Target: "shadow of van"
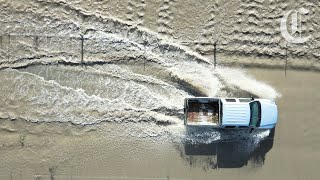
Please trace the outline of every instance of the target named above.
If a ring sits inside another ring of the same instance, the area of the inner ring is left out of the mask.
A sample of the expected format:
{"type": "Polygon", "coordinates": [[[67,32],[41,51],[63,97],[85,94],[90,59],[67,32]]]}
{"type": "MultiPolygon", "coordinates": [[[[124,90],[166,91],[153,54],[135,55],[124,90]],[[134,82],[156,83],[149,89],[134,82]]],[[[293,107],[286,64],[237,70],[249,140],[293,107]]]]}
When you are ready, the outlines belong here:
{"type": "Polygon", "coordinates": [[[275,129],[267,130],[254,130],[251,134],[249,129],[216,129],[200,127],[187,127],[186,138],[183,143],[183,147],[181,154],[186,161],[188,161],[191,166],[200,166],[205,169],[228,168],[239,168],[245,166],[249,163],[255,167],[261,167],[264,163],[266,154],[273,146],[273,140],[275,132],[275,129]]]}

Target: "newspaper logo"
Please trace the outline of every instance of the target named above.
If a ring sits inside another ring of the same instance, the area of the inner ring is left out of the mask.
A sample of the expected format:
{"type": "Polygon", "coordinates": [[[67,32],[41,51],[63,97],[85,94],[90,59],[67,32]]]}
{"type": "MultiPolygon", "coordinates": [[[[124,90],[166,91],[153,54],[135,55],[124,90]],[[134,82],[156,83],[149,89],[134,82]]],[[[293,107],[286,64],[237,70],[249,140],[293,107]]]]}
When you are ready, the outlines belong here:
{"type": "Polygon", "coordinates": [[[301,44],[307,42],[311,37],[311,35],[310,35],[306,37],[302,37],[302,22],[301,24],[302,15],[305,15],[309,13],[309,10],[308,10],[304,8],[301,8],[297,10],[291,10],[285,13],[282,19],[281,20],[280,28],[282,36],[290,43],[297,44],[301,44]],[[289,31],[288,22],[289,19],[291,19],[291,31],[289,31]],[[297,34],[299,35],[294,35],[297,34]]]}

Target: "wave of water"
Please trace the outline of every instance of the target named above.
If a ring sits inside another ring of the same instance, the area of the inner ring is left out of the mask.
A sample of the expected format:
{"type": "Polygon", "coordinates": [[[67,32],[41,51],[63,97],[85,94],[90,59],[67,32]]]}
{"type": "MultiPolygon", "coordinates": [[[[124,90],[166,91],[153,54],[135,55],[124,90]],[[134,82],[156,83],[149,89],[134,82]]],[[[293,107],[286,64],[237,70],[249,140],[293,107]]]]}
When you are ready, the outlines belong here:
{"type": "MultiPolygon", "coordinates": [[[[222,71],[225,73],[212,72],[207,74],[207,78],[202,81],[197,80],[203,78],[202,73],[197,74],[198,69],[192,70],[195,72],[184,75],[181,71],[180,81],[175,80],[177,75],[164,76],[159,72],[153,76],[138,73],[131,69],[129,65],[121,65],[123,66],[113,65],[93,66],[86,69],[70,66],[34,66],[19,70],[5,70],[1,71],[1,82],[2,82],[0,98],[2,102],[0,118],[20,118],[35,122],[39,121],[50,122],[54,121],[65,122],[71,122],[77,124],[92,124],[105,121],[113,121],[117,122],[128,121],[138,122],[141,121],[147,121],[177,123],[182,115],[183,101],[185,97],[192,97],[196,93],[208,96],[215,96],[241,94],[251,93],[263,95],[259,97],[273,98],[270,91],[276,93],[272,88],[264,84],[255,90],[255,86],[247,87],[248,84],[262,84],[243,75],[238,74],[235,78],[239,84],[229,83],[214,76],[214,73],[218,73],[218,75],[227,80],[229,79],[222,77],[230,70],[222,71]],[[245,90],[237,89],[242,86],[240,80],[245,81],[243,84],[245,90]],[[214,82],[205,83],[211,79],[214,82]],[[260,92],[261,87],[264,91],[260,92]],[[200,86],[201,82],[204,86],[200,86]]],[[[204,69],[209,72],[210,69],[204,69]]]]}

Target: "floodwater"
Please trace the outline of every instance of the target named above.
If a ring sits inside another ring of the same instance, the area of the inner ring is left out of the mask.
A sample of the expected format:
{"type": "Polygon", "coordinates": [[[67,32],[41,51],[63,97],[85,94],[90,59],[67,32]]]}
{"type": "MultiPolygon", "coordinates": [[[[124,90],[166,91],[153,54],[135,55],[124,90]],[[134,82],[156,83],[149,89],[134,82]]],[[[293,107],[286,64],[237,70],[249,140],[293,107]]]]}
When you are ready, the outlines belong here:
{"type": "MultiPolygon", "coordinates": [[[[139,76],[131,76],[129,81],[123,76],[127,71],[117,78],[107,74],[101,74],[101,70],[107,71],[105,66],[96,66],[85,68],[81,71],[74,67],[55,65],[51,66],[32,66],[16,70],[1,70],[1,97],[0,146],[0,179],[210,179],[214,178],[225,179],[237,178],[258,179],[284,178],[289,179],[317,179],[320,147],[319,124],[317,116],[319,111],[319,72],[288,71],[286,78],[283,70],[259,69],[248,69],[240,74],[246,74],[245,83],[241,84],[241,89],[255,90],[243,86],[247,84],[252,85],[254,78],[272,86],[275,90],[271,91],[269,86],[262,83],[256,89],[271,92],[276,91],[281,97],[276,98],[279,110],[279,122],[275,130],[260,130],[249,134],[248,130],[221,130],[185,129],[181,119],[183,102],[179,101],[185,93],[191,97],[194,92],[171,83],[162,75],[152,75],[158,79],[147,79],[139,80],[139,76]],[[130,94],[140,98],[140,103],[131,103],[130,94]],[[136,86],[146,90],[141,93],[129,90],[136,86]],[[121,92],[119,86],[126,86],[126,92],[121,92]],[[128,102],[119,102],[118,96],[128,102]],[[150,98],[143,99],[144,95],[150,98]],[[110,106],[111,101],[114,105],[110,106]]],[[[229,88],[228,95],[247,95],[245,90],[240,92],[229,88]]],[[[228,74],[225,69],[217,69],[221,76],[228,74]]],[[[237,78],[240,73],[230,70],[232,77],[237,78]]],[[[223,91],[227,88],[219,88],[217,92],[223,91]]],[[[260,93],[262,97],[267,95],[260,93]]]]}
{"type": "MultiPolygon", "coordinates": [[[[0,29],[0,179],[192,179],[229,179],[233,178],[254,179],[284,178],[289,179],[317,179],[317,163],[319,159],[319,124],[317,120],[319,109],[319,74],[315,72],[288,71],[286,78],[282,70],[249,69],[245,72],[240,69],[220,66],[215,68],[208,55],[213,51],[212,41],[221,40],[218,44],[218,64],[233,61],[228,54],[234,55],[238,63],[282,65],[283,61],[274,58],[283,58],[287,42],[280,36],[279,29],[280,15],[296,6],[296,1],[244,1],[228,3],[224,1],[136,1],[122,1],[8,0],[0,0],[0,16],[3,20],[0,29]],[[250,133],[246,130],[233,131],[205,129],[186,129],[183,125],[183,100],[187,97],[203,96],[218,97],[250,97],[251,95],[276,101],[279,106],[279,123],[275,130],[261,130],[250,133]],[[258,58],[253,60],[244,55],[251,55],[258,58]],[[262,59],[264,54],[271,59],[262,59]]],[[[303,46],[293,46],[289,48],[288,66],[317,69],[319,57],[317,31],[318,3],[306,1],[299,4],[310,10],[304,25],[312,30],[306,32],[314,37],[303,46]]]]}

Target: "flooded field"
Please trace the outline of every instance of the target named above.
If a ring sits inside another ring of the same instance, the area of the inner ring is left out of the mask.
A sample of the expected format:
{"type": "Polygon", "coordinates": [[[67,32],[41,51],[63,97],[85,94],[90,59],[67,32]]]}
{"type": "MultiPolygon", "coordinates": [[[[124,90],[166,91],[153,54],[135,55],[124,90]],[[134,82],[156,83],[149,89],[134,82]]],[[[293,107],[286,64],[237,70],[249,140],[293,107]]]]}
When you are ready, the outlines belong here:
{"type": "Polygon", "coordinates": [[[129,0],[70,1],[60,0],[0,0],[0,77],[0,179],[16,180],[101,179],[231,179],[317,179],[320,145],[318,116],[320,95],[319,70],[319,7],[317,1],[306,1],[299,3],[293,0],[242,0],[229,2],[220,0],[196,1],[163,0],[159,1],[129,0]],[[275,129],[249,132],[249,130],[222,130],[186,128],[183,124],[183,99],[199,96],[216,97],[259,97],[276,101],[279,108],[279,123],[275,129]],[[280,23],[283,13],[303,7],[309,11],[300,20],[300,34],[313,36],[304,45],[290,44],[281,36],[280,23]],[[240,69],[238,65],[248,67],[262,67],[259,69],[240,69]],[[285,63],[288,70],[286,74],[281,69],[285,63]],[[288,69],[313,70],[315,71],[294,71],[288,69]],[[218,66],[212,61],[216,54],[218,66]]]}
{"type": "MultiPolygon", "coordinates": [[[[241,177],[248,179],[267,179],[280,177],[294,179],[317,179],[317,162],[319,162],[319,122],[317,122],[318,103],[320,97],[317,93],[319,74],[314,72],[288,71],[286,78],[282,70],[248,69],[247,73],[260,80],[272,85],[283,96],[276,100],[279,107],[279,122],[275,130],[270,130],[255,131],[251,134],[246,130],[233,131],[186,129],[183,125],[179,108],[183,108],[183,101],[176,101],[177,111],[170,110],[143,112],[138,111],[126,110],[129,115],[117,115],[125,119],[112,117],[106,121],[102,120],[90,121],[99,112],[80,112],[68,111],[72,104],[57,110],[55,105],[47,109],[47,104],[35,103],[41,107],[33,107],[31,102],[39,96],[30,96],[31,90],[25,92],[29,98],[35,98],[28,103],[27,98],[19,98],[19,105],[26,103],[25,109],[15,110],[7,119],[2,115],[1,123],[0,174],[1,179],[140,179],[208,179],[214,177],[221,179],[227,179],[241,177]],[[42,107],[43,111],[58,114],[50,117],[38,115],[37,109],[42,107]],[[154,112],[164,114],[169,113],[167,118],[160,117],[152,118],[154,112]],[[26,121],[27,116],[34,119],[26,121]],[[138,113],[149,113],[142,116],[138,113]],[[82,117],[87,113],[89,117],[82,117]]],[[[17,70],[2,71],[1,78],[6,77],[14,77],[14,74],[4,76],[3,73],[28,73],[26,76],[36,73],[43,78],[33,82],[37,83],[54,78],[59,83],[68,83],[72,87],[74,82],[67,78],[64,82],[60,82],[58,77],[51,74],[68,67],[63,66],[50,72],[51,67],[33,67],[17,70]]],[[[76,85],[85,87],[89,81],[89,75],[76,85]]],[[[107,104],[95,100],[94,104],[107,108],[107,104]]],[[[25,76],[20,76],[12,80],[16,83],[25,76]]],[[[11,99],[12,109],[16,106],[15,99],[11,99]]],[[[43,98],[48,102],[53,97],[48,96],[43,98]]],[[[84,107],[90,108],[90,100],[84,107]]],[[[5,95],[10,99],[10,92],[5,95]]],[[[47,87],[46,94],[51,90],[47,87]]],[[[64,97],[68,98],[69,91],[64,97]]],[[[72,68],[68,72],[73,73],[72,68]]],[[[62,101],[70,101],[69,98],[62,101]]],[[[77,105],[81,110],[81,104],[77,105]]],[[[12,93],[16,90],[11,88],[12,93]]]]}

